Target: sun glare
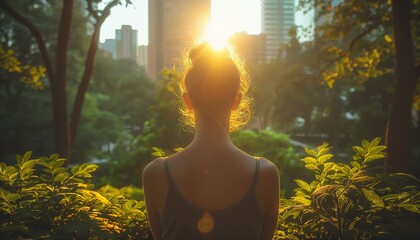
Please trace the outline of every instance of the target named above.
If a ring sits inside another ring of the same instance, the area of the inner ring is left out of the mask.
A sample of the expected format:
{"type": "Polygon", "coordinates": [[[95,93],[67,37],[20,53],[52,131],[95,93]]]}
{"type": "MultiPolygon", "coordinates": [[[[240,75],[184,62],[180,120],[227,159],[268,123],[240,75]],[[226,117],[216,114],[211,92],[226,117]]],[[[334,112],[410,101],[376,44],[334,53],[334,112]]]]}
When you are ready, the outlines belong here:
{"type": "Polygon", "coordinates": [[[205,42],[207,42],[215,48],[217,49],[221,49],[229,46],[229,38],[233,35],[234,31],[230,30],[212,22],[207,26],[203,36],[201,37],[200,41],[205,42]]]}

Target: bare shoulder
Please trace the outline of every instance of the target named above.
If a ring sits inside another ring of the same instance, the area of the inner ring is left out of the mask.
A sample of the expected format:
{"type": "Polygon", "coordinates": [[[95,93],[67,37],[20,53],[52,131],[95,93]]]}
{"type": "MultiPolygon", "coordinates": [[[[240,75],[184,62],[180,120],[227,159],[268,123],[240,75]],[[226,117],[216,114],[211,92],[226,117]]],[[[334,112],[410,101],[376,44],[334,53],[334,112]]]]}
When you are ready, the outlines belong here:
{"type": "Polygon", "coordinates": [[[142,179],[143,186],[147,209],[154,212],[161,213],[164,203],[164,199],[166,199],[166,195],[168,187],[168,181],[165,175],[165,168],[164,164],[166,160],[165,158],[157,158],[149,163],[143,170],[142,179]]]}
{"type": "Polygon", "coordinates": [[[153,182],[157,179],[159,179],[165,174],[164,171],[164,166],[165,158],[157,158],[147,164],[143,171],[142,176],[143,174],[143,183],[153,182]]]}
{"type": "Polygon", "coordinates": [[[263,158],[259,158],[260,166],[260,175],[263,181],[265,182],[270,181],[268,182],[274,181],[278,181],[279,177],[279,172],[276,166],[272,162],[267,159],[263,158]]]}
{"type": "MultiPolygon", "coordinates": [[[[270,161],[264,158],[259,158],[260,164],[260,169],[259,176],[257,180],[256,189],[257,197],[260,207],[260,209],[263,214],[264,215],[272,217],[274,219],[276,219],[276,215],[278,210],[279,189],[280,187],[279,172],[276,166],[270,161]]],[[[274,222],[275,220],[271,220],[274,222]]]]}

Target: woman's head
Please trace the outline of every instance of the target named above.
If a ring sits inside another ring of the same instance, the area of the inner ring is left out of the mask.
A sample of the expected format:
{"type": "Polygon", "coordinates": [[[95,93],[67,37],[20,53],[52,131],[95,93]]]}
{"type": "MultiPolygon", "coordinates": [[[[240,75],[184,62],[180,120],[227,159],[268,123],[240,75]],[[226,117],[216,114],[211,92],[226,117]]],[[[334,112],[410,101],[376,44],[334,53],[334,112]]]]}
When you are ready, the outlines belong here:
{"type": "Polygon", "coordinates": [[[199,114],[206,118],[217,121],[230,114],[229,130],[235,130],[245,124],[249,120],[251,108],[250,105],[250,99],[247,94],[249,86],[248,76],[238,59],[233,53],[227,49],[217,50],[207,43],[202,43],[192,48],[186,60],[186,70],[180,84],[181,92],[187,95],[187,100],[189,103],[182,105],[181,112],[185,123],[191,126],[195,126],[195,114],[199,114]]]}

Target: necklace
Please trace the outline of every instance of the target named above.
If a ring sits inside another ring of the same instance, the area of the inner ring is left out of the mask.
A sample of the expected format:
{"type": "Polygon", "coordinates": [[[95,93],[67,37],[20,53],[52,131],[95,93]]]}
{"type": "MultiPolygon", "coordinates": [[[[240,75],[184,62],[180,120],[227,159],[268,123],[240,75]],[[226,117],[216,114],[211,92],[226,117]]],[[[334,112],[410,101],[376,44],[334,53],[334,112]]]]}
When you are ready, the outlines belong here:
{"type": "Polygon", "coordinates": [[[205,234],[210,232],[213,230],[214,224],[213,218],[210,214],[210,213],[206,211],[199,220],[197,224],[197,227],[200,233],[204,233],[205,234]]]}

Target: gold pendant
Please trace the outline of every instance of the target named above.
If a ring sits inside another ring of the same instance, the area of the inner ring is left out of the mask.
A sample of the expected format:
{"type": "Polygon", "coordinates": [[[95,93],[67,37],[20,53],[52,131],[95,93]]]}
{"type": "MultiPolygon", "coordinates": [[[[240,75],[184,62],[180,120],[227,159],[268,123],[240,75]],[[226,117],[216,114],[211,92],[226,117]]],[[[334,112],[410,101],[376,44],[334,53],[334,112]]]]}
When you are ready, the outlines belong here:
{"type": "Polygon", "coordinates": [[[203,216],[199,220],[197,225],[199,232],[206,234],[212,231],[213,227],[214,227],[214,223],[213,219],[209,213],[208,212],[204,212],[203,216]]]}

